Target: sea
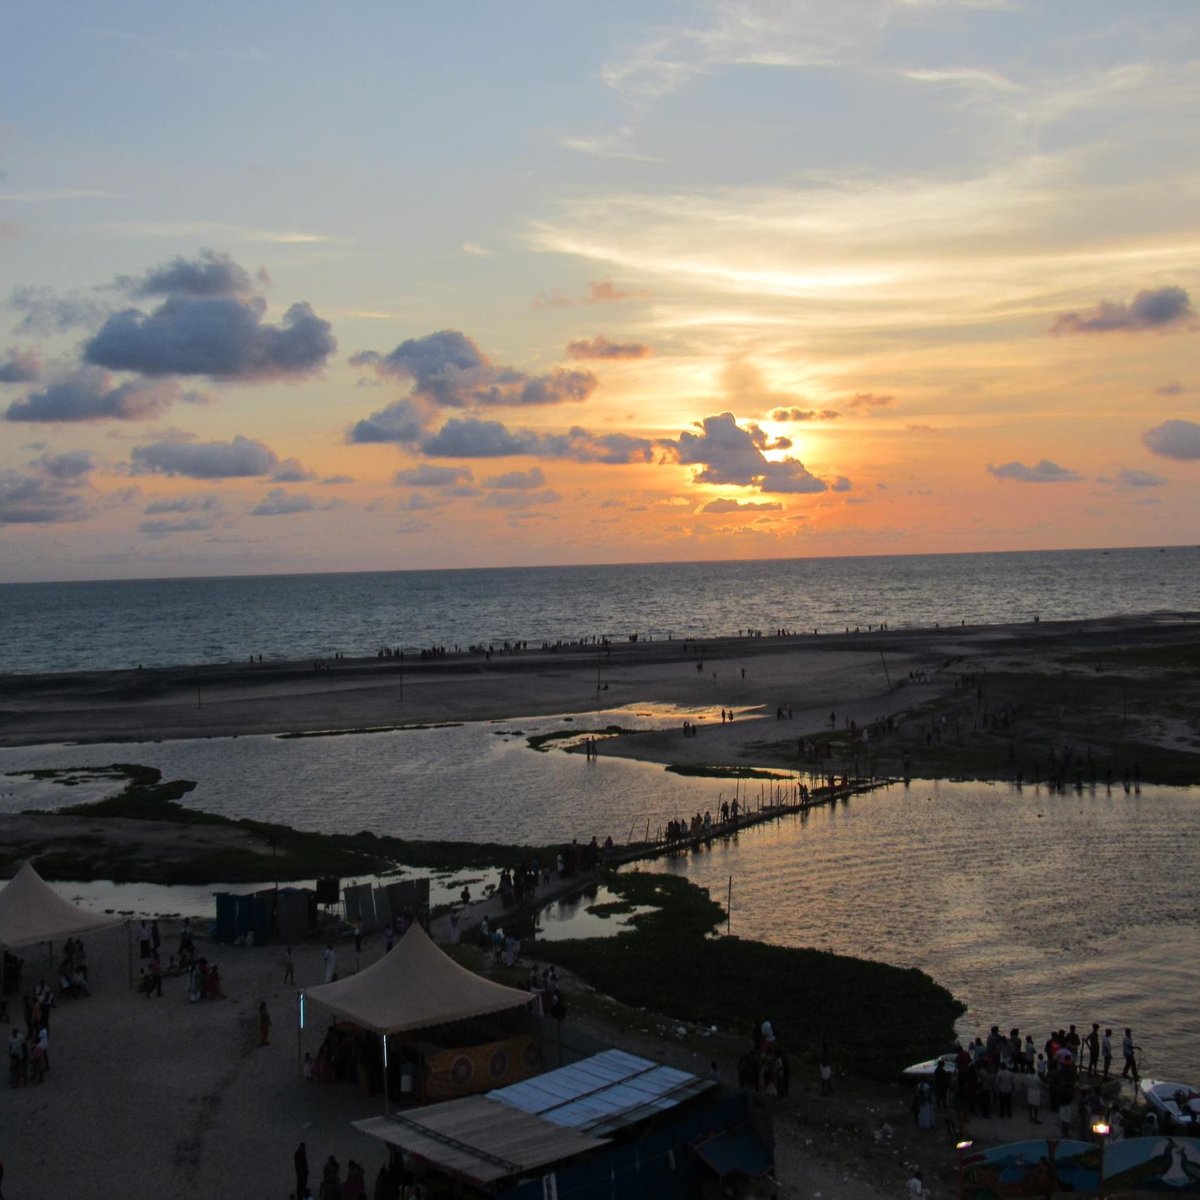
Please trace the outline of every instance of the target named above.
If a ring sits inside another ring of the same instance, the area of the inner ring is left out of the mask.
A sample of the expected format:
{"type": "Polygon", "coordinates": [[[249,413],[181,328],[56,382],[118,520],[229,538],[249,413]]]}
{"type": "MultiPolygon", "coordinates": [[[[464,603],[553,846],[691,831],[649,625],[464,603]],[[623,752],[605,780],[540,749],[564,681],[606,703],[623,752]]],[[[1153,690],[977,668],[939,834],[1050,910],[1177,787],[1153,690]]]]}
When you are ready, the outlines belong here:
{"type": "MultiPolygon", "coordinates": [[[[730,901],[730,932],[784,945],[809,946],[924,969],[968,1005],[959,1033],[985,1033],[991,1024],[1033,1030],[1036,1042],[1064,1024],[1133,1027],[1148,1075],[1200,1083],[1200,1018],[1195,1005],[1195,957],[1200,943],[1198,789],[1095,787],[1060,794],[1001,781],[915,780],[762,826],[653,867],[680,873],[730,901]]],[[[1179,548],[675,565],[6,586],[0,590],[6,670],[38,671],[236,660],[251,652],[280,657],[373,652],[377,643],[412,647],[597,636],[690,637],[763,630],[1004,622],[1196,611],[1200,550],[1179,548]]],[[[303,739],[253,736],[114,745],[48,745],[0,749],[0,814],[97,798],[112,784],[37,779],[13,772],[135,761],[198,783],[187,803],[206,810],[331,831],[369,830],[409,837],[543,843],[610,836],[620,844],[655,832],[670,818],[715,808],[736,789],[743,804],[765,800],[766,784],[676,776],[658,764],[531,749],[533,734],[616,725],[651,728],[687,716],[647,698],[620,710],[303,739]]],[[[63,890],[96,907],[212,913],[207,891],[67,883],[63,890]]],[[[545,913],[545,935],[593,934],[601,924],[575,904],[545,913]]],[[[447,878],[435,890],[452,893],[460,879],[447,878]]]]}
{"type": "Polygon", "coordinates": [[[381,572],[16,584],[0,585],[0,675],[245,661],[251,654],[269,660],[374,655],[381,646],[415,649],[526,642],[535,645],[594,637],[654,639],[731,636],[747,629],[833,632],[887,623],[892,628],[1050,621],[1200,608],[1200,547],[1153,548],[490,569],[381,572]]]}

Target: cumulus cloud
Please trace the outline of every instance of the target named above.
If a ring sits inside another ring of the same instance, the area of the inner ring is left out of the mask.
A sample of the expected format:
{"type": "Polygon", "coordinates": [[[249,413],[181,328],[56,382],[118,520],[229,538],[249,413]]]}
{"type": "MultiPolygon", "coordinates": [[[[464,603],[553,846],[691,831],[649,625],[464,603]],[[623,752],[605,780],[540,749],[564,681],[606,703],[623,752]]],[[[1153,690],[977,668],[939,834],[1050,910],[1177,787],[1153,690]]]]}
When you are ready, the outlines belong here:
{"type": "Polygon", "coordinates": [[[468,336],[456,330],[444,330],[419,338],[406,340],[386,355],[366,351],[351,358],[353,365],[370,365],[381,375],[412,383],[411,399],[439,408],[515,407],[584,401],[593,393],[598,382],[591,372],[556,368],[542,375],[531,375],[517,369],[495,365],[468,336]]]}
{"type": "Polygon", "coordinates": [[[727,412],[704,418],[700,424],[701,432],[683,431],[676,442],[663,444],[680,464],[699,466],[693,477],[695,483],[726,484],[756,488],[763,493],[782,494],[807,494],[828,491],[830,485],[807,470],[802,461],[789,457],[779,460],[767,460],[756,442],[755,427],[745,429],[738,425],[733,414],[727,412]]]}
{"type": "Polygon", "coordinates": [[[41,360],[35,352],[14,347],[8,349],[0,360],[0,383],[27,383],[36,381],[40,376],[42,367],[41,360]]]}
{"type": "Polygon", "coordinates": [[[1076,471],[1062,467],[1052,461],[1044,459],[1032,466],[1028,466],[1018,461],[1013,461],[997,466],[988,463],[987,470],[997,479],[1026,483],[1059,483],[1080,481],[1081,477],[1076,471]]]}
{"type": "Polygon", "coordinates": [[[424,435],[426,430],[427,414],[410,400],[401,399],[357,422],[352,426],[347,435],[347,442],[358,444],[395,443],[410,444],[418,442],[424,435]]]}
{"type": "Polygon", "coordinates": [[[316,473],[307,468],[292,456],[280,461],[272,473],[272,478],[280,482],[305,482],[317,479],[316,473]]]}
{"type": "Polygon", "coordinates": [[[277,326],[264,323],[267,303],[260,297],[219,296],[172,294],[150,314],[131,308],[110,315],[97,334],[83,344],[86,362],[115,370],[129,370],[151,375],[180,374],[247,380],[299,377],[317,372],[337,347],[330,323],[318,317],[307,303],[293,303],[277,326]]]}
{"type": "Polygon", "coordinates": [[[880,395],[872,393],[859,393],[848,401],[848,407],[855,409],[874,409],[893,406],[895,399],[892,395],[880,395]]]}
{"type": "Polygon", "coordinates": [[[761,450],[784,450],[792,448],[793,443],[790,438],[783,436],[773,438],[755,422],[748,422],[744,428],[757,448],[761,450]]]}
{"type": "Polygon", "coordinates": [[[63,332],[74,328],[94,326],[111,312],[111,306],[75,292],[60,297],[47,287],[24,286],[15,288],[8,299],[9,306],[25,314],[15,328],[19,333],[45,335],[63,332]]]}
{"type": "Polygon", "coordinates": [[[407,498],[399,501],[396,508],[401,511],[418,511],[431,509],[435,507],[435,503],[421,493],[411,493],[407,498]]]}
{"type": "Polygon", "coordinates": [[[316,509],[316,503],[304,493],[287,493],[283,488],[275,488],[270,490],[262,501],[248,512],[252,516],[270,516],[287,515],[310,512],[316,509]]]}
{"type": "Polygon", "coordinates": [[[164,537],[180,533],[201,532],[208,531],[214,528],[214,521],[202,517],[190,517],[177,520],[153,519],[140,522],[137,530],[148,537],[164,537]]]}
{"type": "Polygon", "coordinates": [[[514,471],[487,478],[483,481],[485,487],[497,489],[534,489],[543,487],[546,481],[543,471],[536,466],[526,471],[514,471]]]}
{"type": "Polygon", "coordinates": [[[468,458],[513,456],[535,452],[539,434],[510,432],[501,422],[474,418],[450,418],[440,431],[425,440],[421,448],[425,454],[436,457],[468,458]]]}
{"type": "Polygon", "coordinates": [[[1142,443],[1153,455],[1179,460],[1191,460],[1200,459],[1200,424],[1186,420],[1172,419],[1142,433],[1142,443]]]}
{"type": "Polygon", "coordinates": [[[263,477],[279,478],[278,471],[284,469],[290,476],[294,458],[282,463],[274,452],[262,442],[237,435],[229,442],[214,442],[202,443],[180,439],[167,440],[133,448],[131,455],[131,468],[135,474],[159,474],[200,479],[263,477]]]}
{"type": "Polygon", "coordinates": [[[149,270],[141,277],[119,276],[116,285],[139,297],[183,295],[203,297],[245,295],[255,290],[250,275],[227,254],[203,248],[195,259],[189,260],[178,256],[169,262],[149,270]]]}
{"type": "Polygon", "coordinates": [[[34,460],[32,465],[48,478],[63,482],[76,482],[88,475],[94,468],[94,462],[90,451],[71,451],[55,454],[46,453],[34,460]]]}
{"type": "Polygon", "coordinates": [[[1195,327],[1196,317],[1188,293],[1179,286],[1166,286],[1155,289],[1142,289],[1131,302],[1103,300],[1090,309],[1062,314],[1056,320],[1050,331],[1053,335],[1143,331],[1195,327]]]}
{"type": "Polygon", "coordinates": [[[721,514],[750,511],[780,511],[784,506],[779,502],[765,502],[739,501],[735,499],[717,498],[704,505],[700,511],[704,513],[721,514]]]}
{"type": "Polygon", "coordinates": [[[0,525],[67,523],[84,519],[91,513],[84,494],[93,466],[91,456],[85,452],[72,452],[61,454],[45,454],[27,464],[24,470],[9,468],[0,470],[0,525]]]}
{"type": "Polygon", "coordinates": [[[573,427],[564,435],[549,435],[543,438],[542,445],[548,457],[564,458],[579,462],[612,465],[654,461],[654,443],[647,439],[622,433],[594,434],[579,427],[573,427]]]}
{"type": "Polygon", "coordinates": [[[491,457],[528,456],[610,465],[654,461],[654,443],[647,439],[625,434],[593,434],[580,427],[572,427],[564,434],[542,433],[523,429],[512,431],[498,421],[475,418],[450,418],[441,429],[420,443],[422,452],[433,457],[479,458],[491,457]]]}
{"type": "Polygon", "coordinates": [[[395,472],[393,479],[394,485],[433,488],[448,488],[463,483],[470,483],[473,477],[469,468],[442,466],[431,464],[420,464],[416,466],[395,472]]]}
{"type": "Polygon", "coordinates": [[[165,498],[152,501],[144,508],[144,515],[151,516],[169,514],[198,513],[217,514],[223,510],[218,496],[209,494],[165,498]]]}
{"type": "Polygon", "coordinates": [[[483,502],[490,507],[495,507],[509,510],[522,509],[561,502],[561,496],[551,488],[540,491],[527,492],[521,491],[501,491],[489,493],[483,502]]]}
{"type": "Polygon", "coordinates": [[[1110,479],[1102,477],[1097,482],[1113,484],[1123,488],[1139,489],[1162,486],[1168,481],[1154,473],[1137,469],[1124,468],[1117,472],[1116,478],[1110,479]]]}
{"type": "Polygon", "coordinates": [[[133,380],[115,384],[110,374],[101,368],[85,367],[11,404],[4,415],[7,420],[18,422],[85,422],[103,420],[150,420],[162,416],[178,399],[200,404],[208,401],[207,397],[195,392],[185,392],[176,382],[168,380],[133,380]]]}
{"type": "Polygon", "coordinates": [[[794,407],[777,408],[770,412],[770,419],[779,422],[797,423],[815,421],[824,421],[837,419],[840,415],[839,411],[830,409],[814,410],[810,409],[806,410],[794,407]]]}
{"type": "Polygon", "coordinates": [[[650,348],[645,344],[634,342],[620,343],[611,341],[601,334],[592,338],[573,340],[567,344],[566,351],[569,358],[576,359],[639,359],[650,355],[650,348]]]}

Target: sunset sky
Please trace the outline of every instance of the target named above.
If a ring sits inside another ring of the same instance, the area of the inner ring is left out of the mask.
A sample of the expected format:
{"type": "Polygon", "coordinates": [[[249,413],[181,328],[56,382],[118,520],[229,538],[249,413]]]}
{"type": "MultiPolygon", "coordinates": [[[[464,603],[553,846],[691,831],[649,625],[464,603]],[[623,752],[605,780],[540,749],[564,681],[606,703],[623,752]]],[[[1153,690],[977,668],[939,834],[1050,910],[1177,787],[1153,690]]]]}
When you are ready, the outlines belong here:
{"type": "Polygon", "coordinates": [[[1200,541],[1200,20],[1195,2],[868,0],[767,3],[226,3],[159,5],[117,1],[6,7],[0,163],[0,581],[1176,544],[1200,541]]]}

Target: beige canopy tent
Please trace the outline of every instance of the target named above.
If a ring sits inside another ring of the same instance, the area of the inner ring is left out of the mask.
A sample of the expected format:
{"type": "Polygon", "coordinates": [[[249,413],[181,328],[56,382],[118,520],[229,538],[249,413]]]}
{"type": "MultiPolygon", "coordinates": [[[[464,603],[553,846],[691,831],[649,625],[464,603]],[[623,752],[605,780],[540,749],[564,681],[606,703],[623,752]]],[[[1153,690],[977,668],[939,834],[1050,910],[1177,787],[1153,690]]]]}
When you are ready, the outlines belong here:
{"type": "Polygon", "coordinates": [[[414,923],[393,949],[376,962],[353,976],[306,990],[307,999],[360,1026],[381,1035],[430,1027],[526,1005],[533,999],[529,993],[490,981],[457,964],[433,943],[419,923],[414,923]]]}
{"type": "Polygon", "coordinates": [[[426,1028],[528,1005],[534,999],[529,993],[487,980],[456,963],[434,944],[419,923],[414,923],[389,953],[357,974],[299,993],[299,1030],[304,1028],[306,1000],[313,1001],[333,1013],[381,1036],[385,1110],[387,1105],[388,1035],[426,1028]]]}
{"type": "Polygon", "coordinates": [[[64,899],[40,877],[30,861],[26,861],[11,881],[0,892],[0,946],[12,949],[84,934],[121,924],[121,918],[87,911],[64,899]]]}

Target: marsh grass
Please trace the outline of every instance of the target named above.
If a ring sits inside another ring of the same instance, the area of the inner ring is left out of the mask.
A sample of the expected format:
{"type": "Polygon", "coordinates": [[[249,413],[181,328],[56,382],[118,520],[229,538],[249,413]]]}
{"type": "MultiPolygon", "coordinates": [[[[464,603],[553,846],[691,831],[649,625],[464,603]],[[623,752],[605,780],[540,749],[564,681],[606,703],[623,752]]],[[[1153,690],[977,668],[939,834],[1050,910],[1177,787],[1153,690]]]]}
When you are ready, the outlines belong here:
{"type": "Polygon", "coordinates": [[[680,877],[626,871],[606,876],[604,884],[630,904],[657,906],[630,919],[631,930],[606,938],[534,943],[533,955],[567,968],[589,984],[624,1005],[698,1024],[747,1033],[769,1016],[789,1052],[813,1060],[825,1046],[840,1068],[888,1080],[904,1067],[953,1042],[954,1022],[966,1008],[925,973],[817,950],[780,947],[738,938],[717,936],[725,913],[705,890],[680,877]]]}

